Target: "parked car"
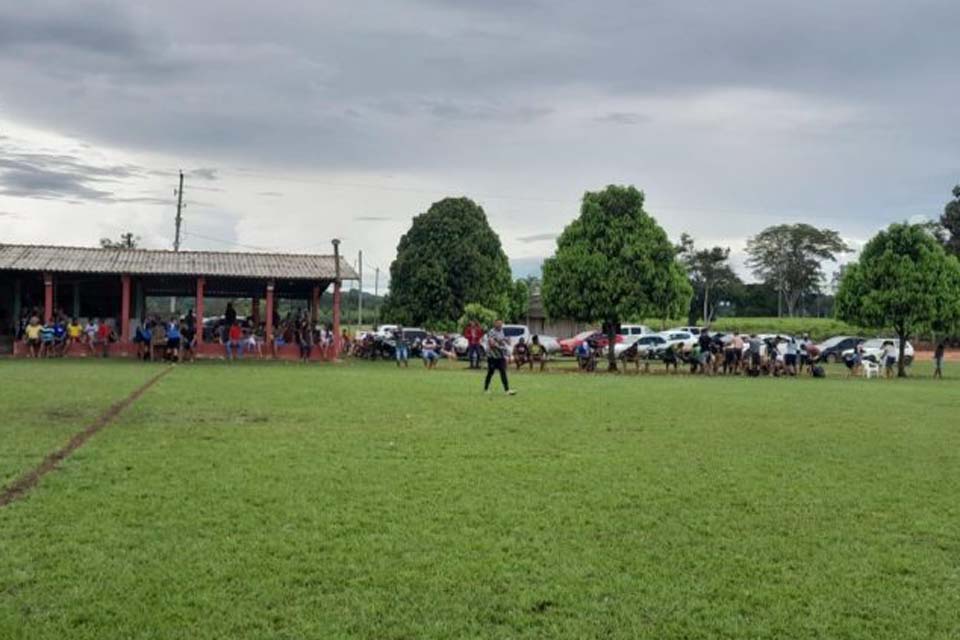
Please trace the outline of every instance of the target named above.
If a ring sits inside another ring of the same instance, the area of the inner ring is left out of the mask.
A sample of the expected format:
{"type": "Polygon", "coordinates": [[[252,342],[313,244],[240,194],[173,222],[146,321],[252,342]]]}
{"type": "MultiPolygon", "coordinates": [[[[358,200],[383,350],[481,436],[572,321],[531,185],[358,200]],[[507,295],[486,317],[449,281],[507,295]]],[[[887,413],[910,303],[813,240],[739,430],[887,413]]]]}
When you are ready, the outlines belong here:
{"type": "MultiPolygon", "coordinates": [[[[560,340],[560,346],[564,355],[573,356],[576,350],[584,341],[588,341],[597,347],[604,348],[608,346],[609,342],[608,337],[600,331],[592,330],[588,330],[580,333],[568,339],[560,340]]],[[[618,335],[616,338],[617,343],[622,342],[622,337],[618,335]]]]}
{"type": "Polygon", "coordinates": [[[615,354],[619,356],[630,347],[636,344],[638,348],[638,354],[643,357],[657,353],[663,350],[667,345],[667,341],[662,335],[652,333],[651,334],[643,335],[632,342],[622,342],[614,345],[615,354]]]}
{"type": "Polygon", "coordinates": [[[679,331],[669,330],[658,333],[666,341],[667,345],[673,344],[683,349],[691,349],[697,341],[698,337],[686,331],[679,331]]]}
{"type": "MultiPolygon", "coordinates": [[[[521,337],[529,344],[533,337],[527,325],[509,324],[505,324],[503,328],[505,336],[513,348],[519,341],[521,337]]],[[[555,337],[549,336],[537,335],[539,341],[548,354],[560,352],[561,348],[560,343],[555,337]]],[[[467,353],[468,347],[468,341],[461,335],[454,340],[454,347],[457,354],[463,356],[467,353]]],[[[484,354],[486,350],[486,336],[481,341],[481,347],[484,354]]]]}
{"type": "Polygon", "coordinates": [[[666,331],[673,332],[685,332],[697,337],[701,334],[702,328],[695,326],[683,326],[669,329],[666,331]]]}
{"type": "Polygon", "coordinates": [[[842,360],[844,352],[851,351],[859,344],[864,341],[864,338],[853,336],[835,336],[824,341],[817,346],[820,351],[820,357],[822,361],[830,363],[836,363],[842,360]]]}
{"type": "Polygon", "coordinates": [[[655,333],[648,326],[640,324],[622,324],[618,333],[619,342],[631,344],[640,336],[655,333]]]}
{"type": "MultiPolygon", "coordinates": [[[[862,345],[863,351],[863,359],[872,362],[880,364],[882,358],[883,344],[886,342],[892,342],[896,350],[896,353],[899,358],[899,339],[895,338],[877,338],[864,341],[862,345]]],[[[904,346],[904,361],[907,366],[911,366],[914,358],[914,349],[909,340],[904,346]]],[[[843,352],[842,357],[845,358],[853,354],[853,349],[849,349],[843,352]]]]}

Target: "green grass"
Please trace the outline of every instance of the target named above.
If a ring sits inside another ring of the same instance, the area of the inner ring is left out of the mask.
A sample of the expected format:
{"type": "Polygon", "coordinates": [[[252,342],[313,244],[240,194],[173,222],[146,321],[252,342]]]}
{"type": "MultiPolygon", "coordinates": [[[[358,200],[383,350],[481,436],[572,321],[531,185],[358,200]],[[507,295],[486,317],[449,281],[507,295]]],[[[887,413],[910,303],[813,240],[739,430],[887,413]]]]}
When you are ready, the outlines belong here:
{"type": "MultiPolygon", "coordinates": [[[[892,381],[712,378],[554,374],[514,374],[518,397],[481,396],[475,372],[398,370],[386,363],[315,366],[201,363],[176,369],[21,501],[0,510],[0,638],[954,638],[960,636],[960,437],[957,427],[957,379],[892,381]]],[[[0,437],[20,462],[34,453],[28,433],[46,438],[42,423],[22,415],[60,402],[54,389],[35,380],[88,379],[109,385],[89,406],[114,402],[148,372],[125,364],[4,362],[0,390],[19,405],[0,419],[0,437]]]]}

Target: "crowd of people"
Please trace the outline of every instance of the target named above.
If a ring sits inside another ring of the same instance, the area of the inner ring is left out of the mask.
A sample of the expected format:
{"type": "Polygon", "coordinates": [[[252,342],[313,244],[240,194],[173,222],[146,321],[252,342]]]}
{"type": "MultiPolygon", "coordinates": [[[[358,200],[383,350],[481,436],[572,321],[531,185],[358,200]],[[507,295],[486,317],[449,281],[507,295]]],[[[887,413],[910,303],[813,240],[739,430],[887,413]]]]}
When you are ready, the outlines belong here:
{"type": "Polygon", "coordinates": [[[58,311],[48,322],[41,321],[41,311],[37,309],[29,309],[20,317],[16,336],[25,343],[27,356],[33,358],[50,358],[63,357],[73,344],[81,345],[92,354],[99,352],[105,356],[110,343],[116,341],[117,337],[112,321],[108,319],[92,318],[82,324],[78,318],[66,316],[62,311],[58,311]]]}

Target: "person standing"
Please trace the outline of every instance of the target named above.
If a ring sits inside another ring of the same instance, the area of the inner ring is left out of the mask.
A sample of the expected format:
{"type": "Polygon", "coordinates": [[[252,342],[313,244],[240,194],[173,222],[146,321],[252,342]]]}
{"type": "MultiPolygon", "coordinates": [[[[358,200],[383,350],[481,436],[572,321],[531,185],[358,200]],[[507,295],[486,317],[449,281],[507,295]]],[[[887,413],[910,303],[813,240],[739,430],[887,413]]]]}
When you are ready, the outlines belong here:
{"type": "Polygon", "coordinates": [[[483,335],[483,330],[476,320],[471,320],[468,324],[464,331],[464,336],[467,340],[468,344],[467,354],[469,362],[470,369],[480,369],[480,356],[481,342],[483,335]]]}
{"type": "Polygon", "coordinates": [[[484,386],[484,392],[488,394],[491,380],[495,372],[499,372],[502,385],[506,395],[515,395],[515,391],[510,389],[507,374],[507,359],[510,352],[510,344],[503,332],[503,320],[497,319],[487,334],[487,362],[488,366],[484,386]]]}
{"type": "Polygon", "coordinates": [[[935,350],[934,355],[935,370],[933,376],[933,377],[942,379],[942,368],[945,352],[945,343],[941,340],[938,344],[935,350]]]}
{"type": "Polygon", "coordinates": [[[402,364],[404,367],[408,367],[409,350],[404,331],[402,326],[398,326],[394,332],[395,348],[395,356],[398,369],[402,364]]]}

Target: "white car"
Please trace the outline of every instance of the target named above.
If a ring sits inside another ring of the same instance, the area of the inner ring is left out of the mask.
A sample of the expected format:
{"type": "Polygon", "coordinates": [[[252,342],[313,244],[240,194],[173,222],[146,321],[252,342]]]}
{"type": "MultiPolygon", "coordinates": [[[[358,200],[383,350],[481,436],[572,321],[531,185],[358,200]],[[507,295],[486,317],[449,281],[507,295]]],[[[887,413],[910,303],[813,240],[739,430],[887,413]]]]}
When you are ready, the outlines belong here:
{"type": "Polygon", "coordinates": [[[621,342],[614,345],[615,355],[618,357],[625,351],[635,344],[638,346],[638,352],[641,357],[663,350],[667,345],[668,341],[664,337],[659,334],[650,333],[639,337],[631,342],[621,342]]]}
{"type": "Polygon", "coordinates": [[[684,326],[682,327],[678,327],[672,328],[667,330],[667,332],[685,332],[690,334],[698,338],[702,330],[702,327],[692,326],[684,326]]]}
{"type": "Polygon", "coordinates": [[[679,347],[684,350],[692,348],[698,341],[698,336],[686,331],[673,330],[669,330],[658,333],[666,342],[666,346],[671,344],[679,347]]]}
{"type": "MultiPolygon", "coordinates": [[[[877,363],[882,363],[883,353],[883,344],[886,342],[892,342],[895,349],[895,356],[899,358],[899,339],[895,338],[877,338],[868,340],[862,343],[863,355],[863,359],[877,363]]],[[[914,357],[914,348],[908,340],[904,346],[904,360],[907,367],[912,364],[914,357]]],[[[841,354],[845,360],[854,353],[854,349],[848,349],[841,354]]]]}

